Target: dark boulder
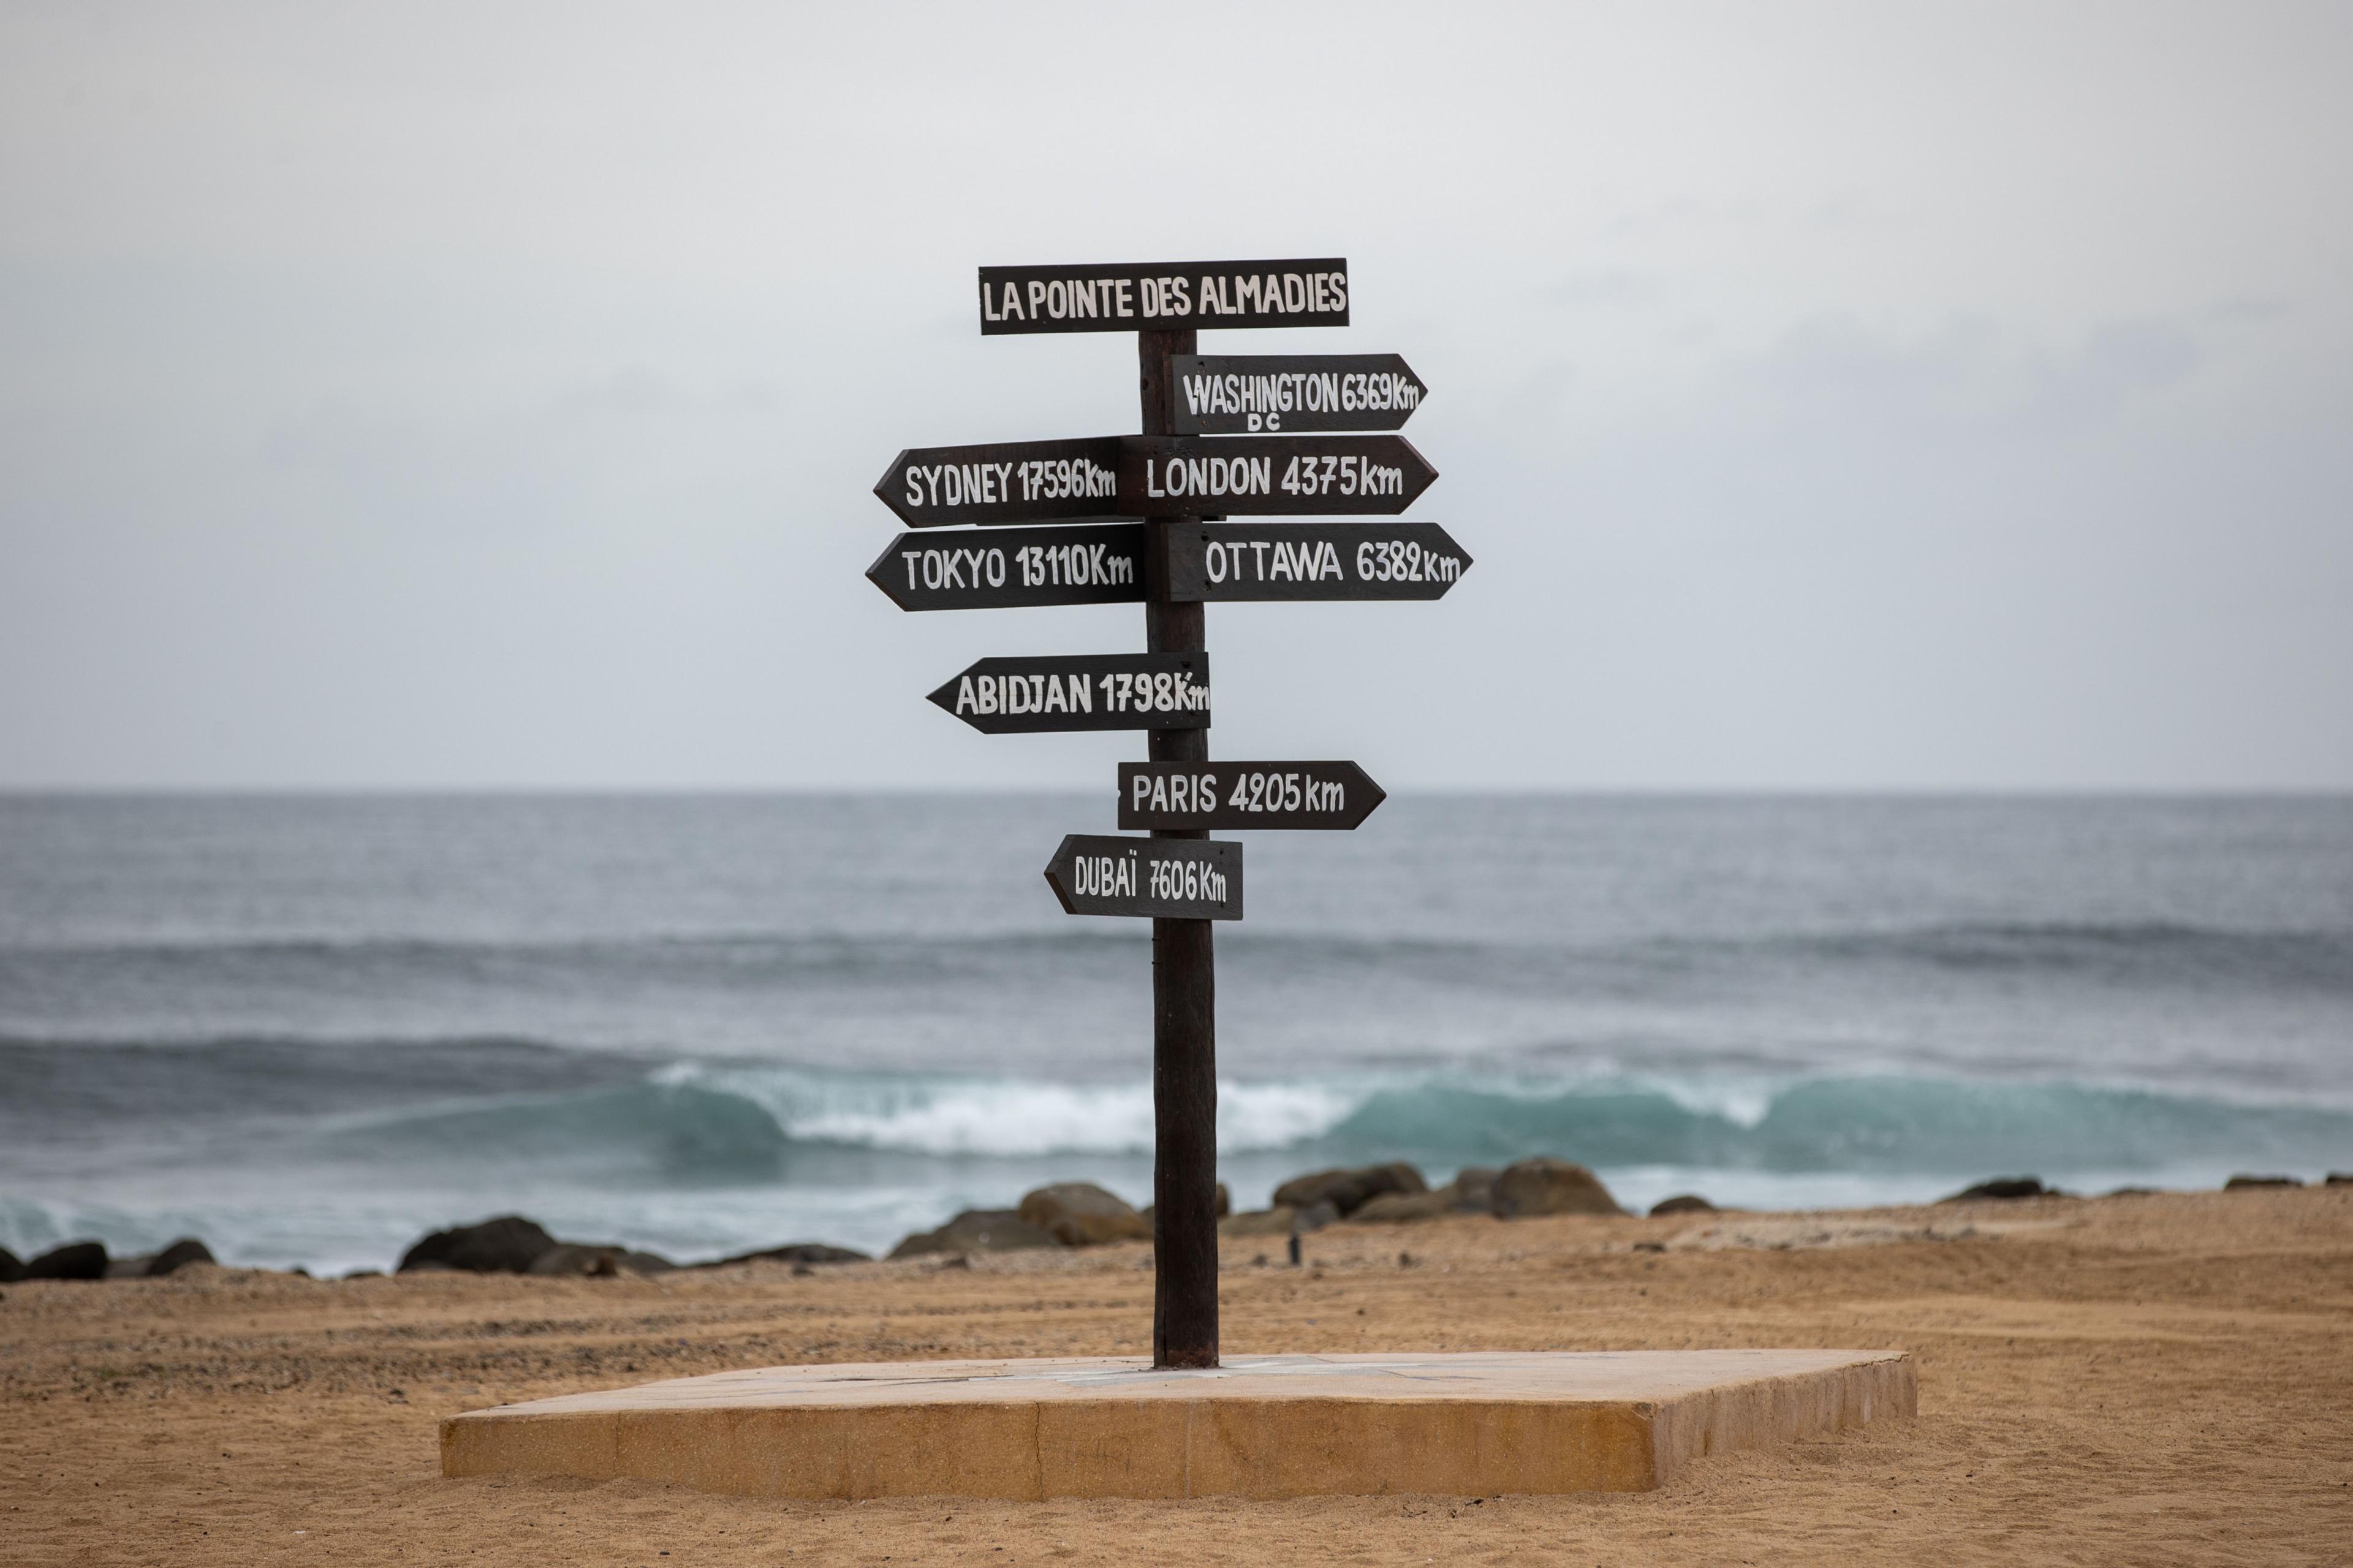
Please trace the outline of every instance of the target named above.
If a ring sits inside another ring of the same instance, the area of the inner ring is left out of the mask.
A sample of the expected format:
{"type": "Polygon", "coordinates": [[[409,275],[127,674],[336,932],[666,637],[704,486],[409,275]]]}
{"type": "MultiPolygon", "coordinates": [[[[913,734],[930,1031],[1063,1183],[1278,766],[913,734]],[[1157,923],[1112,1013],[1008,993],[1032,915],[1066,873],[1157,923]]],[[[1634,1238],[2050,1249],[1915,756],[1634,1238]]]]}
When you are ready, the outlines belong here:
{"type": "Polygon", "coordinates": [[[1413,1223],[1448,1217],[1457,1213],[1452,1189],[1445,1187],[1420,1194],[1390,1193],[1370,1198],[1347,1217],[1352,1224],[1413,1223]]]}
{"type": "Polygon", "coordinates": [[[814,1242],[802,1242],[746,1253],[688,1266],[696,1268],[709,1268],[760,1261],[771,1261],[799,1266],[871,1261],[871,1256],[859,1250],[814,1242]]]}
{"type": "Polygon", "coordinates": [[[1339,1222],[1343,1216],[1334,1203],[1326,1199],[1293,1211],[1290,1233],[1294,1237],[1312,1232],[1339,1222]]]}
{"type": "Polygon", "coordinates": [[[0,1247],[0,1284],[13,1283],[25,1278],[25,1265],[17,1256],[5,1247],[0,1247]]]}
{"type": "Polygon", "coordinates": [[[1502,1172],[1496,1168],[1465,1167],[1459,1171],[1452,1183],[1439,1191],[1451,1193],[1453,1208],[1462,1212],[1493,1214],[1493,1188],[1502,1172]]]}
{"type": "Polygon", "coordinates": [[[1588,1168],[1553,1157],[1540,1156],[1514,1163],[1499,1174],[1493,1187],[1493,1213],[1504,1219],[1563,1215],[1618,1215],[1625,1212],[1588,1168]]]}
{"type": "Polygon", "coordinates": [[[909,1235],[888,1254],[892,1260],[943,1253],[962,1254],[1060,1247],[1054,1235],[1027,1221],[1013,1210],[966,1210],[936,1230],[909,1235]]]}
{"type": "Polygon", "coordinates": [[[646,1276],[668,1272],[677,1266],[658,1255],[632,1250],[617,1245],[559,1243],[535,1258],[527,1272],[534,1276],[610,1278],[627,1273],[646,1276]]]}
{"type": "Polygon", "coordinates": [[[1701,1195],[1685,1194],[1674,1195],[1662,1200],[1648,1211],[1651,1218],[1687,1214],[1704,1214],[1718,1212],[1716,1206],[1701,1195]]]}
{"type": "Polygon", "coordinates": [[[434,1267],[475,1272],[527,1273],[541,1256],[559,1245],[542,1226],[523,1217],[508,1215],[470,1226],[430,1233],[410,1247],[403,1256],[396,1270],[404,1273],[434,1267]]]}
{"type": "Polygon", "coordinates": [[[1328,1202],[1342,1218],[1347,1216],[1373,1198],[1389,1194],[1422,1194],[1430,1189],[1419,1170],[1409,1163],[1398,1162],[1380,1165],[1320,1171],[1293,1178],[1274,1190],[1273,1205],[1307,1210],[1328,1202]]]}
{"type": "Polygon", "coordinates": [[[153,1256],[147,1270],[147,1278],[164,1278],[191,1264],[217,1262],[203,1240],[184,1237],[153,1256]]]}
{"type": "Polygon", "coordinates": [[[1017,1212],[1021,1219],[1051,1234],[1060,1245],[1077,1247],[1152,1238],[1152,1223],[1125,1201],[1095,1184],[1085,1183],[1060,1183],[1034,1190],[1022,1197],[1017,1212]]]}
{"type": "Polygon", "coordinates": [[[1984,1200],[2015,1200],[2052,1195],[2040,1179],[2032,1176],[1995,1178],[1981,1182],[1941,1199],[1941,1204],[1984,1200]]]}
{"type": "Polygon", "coordinates": [[[1219,1229],[1220,1235],[1233,1237],[1278,1236],[1291,1234],[1294,1228],[1295,1211],[1285,1205],[1261,1211],[1253,1211],[1229,1215],[1220,1220],[1219,1229]]]}
{"type": "Polygon", "coordinates": [[[86,1241],[68,1244],[37,1256],[24,1266],[23,1279],[29,1279],[95,1280],[106,1278],[109,1260],[108,1251],[100,1242],[86,1241]]]}
{"type": "Polygon", "coordinates": [[[2243,1173],[2232,1175],[2224,1184],[2224,1191],[2274,1188],[2296,1188],[2305,1185],[2299,1178],[2286,1175],[2259,1175],[2243,1173]]]}

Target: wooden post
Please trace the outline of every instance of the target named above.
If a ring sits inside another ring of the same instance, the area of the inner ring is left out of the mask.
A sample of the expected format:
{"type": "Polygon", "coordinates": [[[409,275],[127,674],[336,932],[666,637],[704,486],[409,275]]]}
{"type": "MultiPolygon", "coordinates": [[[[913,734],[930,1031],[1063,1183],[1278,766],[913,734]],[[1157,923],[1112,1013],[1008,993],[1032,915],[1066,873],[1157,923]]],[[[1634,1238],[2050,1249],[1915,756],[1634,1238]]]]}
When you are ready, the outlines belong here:
{"type": "MultiPolygon", "coordinates": [[[[1205,920],[1153,920],[1155,1289],[1153,1346],[1156,1367],[1201,1368],[1219,1365],[1218,1230],[1215,1208],[1216,1137],[1215,990],[1211,921],[1205,920]]],[[[1174,391],[1169,357],[1196,353],[1196,332],[1144,331],[1138,333],[1142,435],[1171,435],[1174,391]]],[[[1146,602],[1147,650],[1155,652],[1202,651],[1205,647],[1204,605],[1166,601],[1165,573],[1151,572],[1146,602]]],[[[1206,729],[1152,730],[1148,755],[1154,762],[1200,762],[1208,759],[1206,729]]],[[[1166,561],[1166,531],[1178,518],[1147,520],[1146,561],[1166,561]]],[[[1155,830],[1155,838],[1205,838],[1203,829],[1155,830]]]]}

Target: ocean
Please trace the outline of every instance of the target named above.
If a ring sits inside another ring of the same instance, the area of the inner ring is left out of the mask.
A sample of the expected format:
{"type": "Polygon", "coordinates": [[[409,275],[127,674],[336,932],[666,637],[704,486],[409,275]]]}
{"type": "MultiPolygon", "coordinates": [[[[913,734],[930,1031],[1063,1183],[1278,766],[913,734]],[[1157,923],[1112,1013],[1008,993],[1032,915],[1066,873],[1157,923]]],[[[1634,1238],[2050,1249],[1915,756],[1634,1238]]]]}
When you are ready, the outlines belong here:
{"type": "MultiPolygon", "coordinates": [[[[426,1229],[518,1211],[569,1238],[618,1241],[686,1260],[812,1238],[877,1250],[965,1206],[1003,1206],[1046,1180],[1093,1179],[1141,1204],[1150,1192],[1148,930],[1061,914],[1039,871],[1064,832],[1112,830],[1109,796],[848,795],[0,796],[0,1243],[24,1256],[84,1236],[125,1253],[195,1234],[227,1261],[334,1272],[387,1266],[426,1229]]],[[[2214,1185],[2232,1173],[2353,1169],[2353,798],[1454,795],[1393,797],[1356,834],[1246,834],[1249,920],[1218,928],[1221,1173],[1249,1207],[1288,1174],[1332,1163],[1410,1158],[1431,1177],[1541,1152],[1589,1163],[1630,1207],[1694,1190],[1720,1204],[1780,1208],[1932,1198],[1986,1175],[2031,1173],[2071,1188],[2214,1185]]]]}

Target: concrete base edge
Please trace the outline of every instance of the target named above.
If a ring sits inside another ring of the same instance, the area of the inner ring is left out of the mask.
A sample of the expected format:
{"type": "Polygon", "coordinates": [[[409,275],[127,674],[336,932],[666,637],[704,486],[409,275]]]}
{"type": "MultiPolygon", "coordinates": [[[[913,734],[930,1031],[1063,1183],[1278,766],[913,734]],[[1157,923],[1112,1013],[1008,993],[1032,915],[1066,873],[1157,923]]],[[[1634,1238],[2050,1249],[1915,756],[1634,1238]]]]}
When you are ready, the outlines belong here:
{"type": "Polygon", "coordinates": [[[443,1423],[440,1452],[444,1475],[524,1474],[657,1480],[714,1492],[807,1499],[953,1495],[1020,1500],[1421,1493],[1472,1495],[1650,1490],[1703,1455],[1780,1445],[1917,1410],[1915,1364],[1900,1352],[1696,1352],[1250,1358],[1214,1373],[1155,1373],[1131,1361],[948,1363],[763,1369],[469,1413],[443,1423]]]}

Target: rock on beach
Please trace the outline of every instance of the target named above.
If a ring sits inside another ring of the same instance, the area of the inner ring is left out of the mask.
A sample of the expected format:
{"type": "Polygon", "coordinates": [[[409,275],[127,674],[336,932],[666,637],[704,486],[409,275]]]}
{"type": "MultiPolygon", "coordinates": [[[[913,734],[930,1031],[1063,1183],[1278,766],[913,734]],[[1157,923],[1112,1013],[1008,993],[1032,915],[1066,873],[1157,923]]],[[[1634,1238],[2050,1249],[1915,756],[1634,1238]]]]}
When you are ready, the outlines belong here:
{"type": "Polygon", "coordinates": [[[965,1210],[935,1230],[911,1235],[901,1241],[888,1256],[892,1260],[935,1254],[964,1254],[1057,1247],[1061,1245],[1051,1233],[1021,1218],[1016,1210],[965,1210]]]}
{"type": "Polygon", "coordinates": [[[1024,1194],[1016,1212],[1021,1220],[1044,1231],[1060,1245],[1073,1247],[1092,1246],[1126,1240],[1151,1239],[1154,1228],[1142,1214],[1118,1196],[1093,1184],[1078,1182],[1050,1184],[1024,1194]]]}

